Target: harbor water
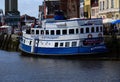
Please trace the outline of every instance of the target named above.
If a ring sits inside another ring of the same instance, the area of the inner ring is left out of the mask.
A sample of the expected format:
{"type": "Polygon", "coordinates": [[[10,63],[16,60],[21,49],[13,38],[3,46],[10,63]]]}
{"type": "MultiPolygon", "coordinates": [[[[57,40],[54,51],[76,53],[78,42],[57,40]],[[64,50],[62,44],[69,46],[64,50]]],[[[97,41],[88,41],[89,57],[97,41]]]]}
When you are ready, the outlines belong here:
{"type": "Polygon", "coordinates": [[[21,56],[19,52],[11,52],[0,50],[0,82],[120,82],[120,61],[111,61],[91,60],[81,60],[78,58],[74,59],[66,58],[53,58],[35,57],[21,56]]]}

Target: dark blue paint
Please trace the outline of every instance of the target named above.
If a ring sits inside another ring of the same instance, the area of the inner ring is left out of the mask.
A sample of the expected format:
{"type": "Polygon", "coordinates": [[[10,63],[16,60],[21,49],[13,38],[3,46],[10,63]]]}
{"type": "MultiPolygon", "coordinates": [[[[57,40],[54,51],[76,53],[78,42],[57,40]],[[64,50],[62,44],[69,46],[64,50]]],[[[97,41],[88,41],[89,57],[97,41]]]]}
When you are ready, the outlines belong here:
{"type": "MultiPolygon", "coordinates": [[[[66,48],[68,47],[64,48],[63,47],[59,48],[44,48],[38,47],[40,48],[36,47],[34,49],[34,53],[40,54],[51,55],[67,55],[80,54],[94,53],[106,52],[107,49],[105,48],[103,48],[91,50],[91,48],[95,47],[99,47],[100,46],[104,47],[104,45],[99,45],[95,46],[83,47],[72,47],[66,48]]],[[[21,44],[21,49],[25,51],[26,52],[32,53],[31,52],[31,46],[28,46],[24,44],[21,44]]]]}

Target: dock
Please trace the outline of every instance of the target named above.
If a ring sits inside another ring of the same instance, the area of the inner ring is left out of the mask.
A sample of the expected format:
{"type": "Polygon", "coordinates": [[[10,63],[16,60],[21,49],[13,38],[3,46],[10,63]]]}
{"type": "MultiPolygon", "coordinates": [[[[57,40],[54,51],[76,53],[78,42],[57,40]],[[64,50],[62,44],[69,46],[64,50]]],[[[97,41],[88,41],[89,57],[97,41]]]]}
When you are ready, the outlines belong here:
{"type": "Polygon", "coordinates": [[[10,50],[18,51],[19,49],[19,36],[16,34],[1,34],[0,37],[0,49],[5,50],[9,50],[12,51],[10,50]]]}

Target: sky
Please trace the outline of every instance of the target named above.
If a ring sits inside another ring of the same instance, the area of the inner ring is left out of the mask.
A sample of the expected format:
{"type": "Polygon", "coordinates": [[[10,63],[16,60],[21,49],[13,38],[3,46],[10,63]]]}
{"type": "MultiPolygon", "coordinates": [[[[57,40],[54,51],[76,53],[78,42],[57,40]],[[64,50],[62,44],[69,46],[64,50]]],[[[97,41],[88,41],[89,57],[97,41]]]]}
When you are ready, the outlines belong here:
{"type": "MultiPolygon", "coordinates": [[[[41,5],[43,1],[44,0],[18,0],[18,10],[20,11],[20,15],[27,14],[31,16],[38,17],[38,11],[39,5],[41,5]]],[[[4,12],[5,7],[4,9],[5,4],[4,6],[5,2],[4,1],[6,0],[0,0],[0,10],[1,8],[4,12]]]]}

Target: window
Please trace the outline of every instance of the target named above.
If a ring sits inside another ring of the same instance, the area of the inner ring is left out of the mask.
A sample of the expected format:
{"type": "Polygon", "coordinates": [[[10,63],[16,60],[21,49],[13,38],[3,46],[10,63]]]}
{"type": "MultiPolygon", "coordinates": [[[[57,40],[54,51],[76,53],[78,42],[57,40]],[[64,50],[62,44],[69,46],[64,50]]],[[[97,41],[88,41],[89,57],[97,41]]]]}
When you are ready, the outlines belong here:
{"type": "Polygon", "coordinates": [[[46,35],[49,35],[49,30],[46,30],[46,35]]]}
{"type": "Polygon", "coordinates": [[[55,43],[55,47],[58,47],[58,43],[55,43]]]}
{"type": "Polygon", "coordinates": [[[76,29],[76,34],[78,34],[78,29],[76,29]]]}
{"type": "Polygon", "coordinates": [[[80,30],[80,33],[84,33],[84,29],[82,27],[80,30]]]}
{"type": "Polygon", "coordinates": [[[119,16],[119,15],[117,13],[116,18],[117,20],[119,16]]]}
{"type": "Polygon", "coordinates": [[[105,6],[105,2],[103,0],[103,11],[105,8],[104,9],[105,6]]]}
{"type": "Polygon", "coordinates": [[[77,42],[72,42],[72,47],[76,47],[77,46],[77,42]]]}
{"type": "Polygon", "coordinates": [[[107,2],[107,10],[109,7],[109,0],[107,0],[106,4],[107,2]]]}
{"type": "Polygon", "coordinates": [[[63,47],[63,43],[60,43],[60,47],[63,47]]]}
{"type": "Polygon", "coordinates": [[[67,34],[67,30],[62,30],[62,32],[64,35],[67,34]]]}
{"type": "Polygon", "coordinates": [[[87,26],[86,31],[86,33],[89,33],[89,28],[87,26]]]}
{"type": "Polygon", "coordinates": [[[97,8],[95,13],[99,13],[99,8],[98,10],[97,8]]]}
{"type": "Polygon", "coordinates": [[[34,34],[34,30],[32,30],[32,34],[34,34]]]}
{"type": "Polygon", "coordinates": [[[65,45],[65,47],[69,47],[70,43],[68,42],[66,42],[65,45]]]}
{"type": "Polygon", "coordinates": [[[36,34],[39,34],[39,30],[36,30],[36,34]]]}
{"type": "Polygon", "coordinates": [[[60,35],[60,30],[56,30],[56,35],[60,35]]]}
{"type": "Polygon", "coordinates": [[[44,33],[44,30],[41,30],[41,35],[45,34],[44,33]]]}
{"type": "Polygon", "coordinates": [[[96,32],[99,32],[99,27],[96,27],[96,32]]]}
{"type": "Polygon", "coordinates": [[[74,29],[69,29],[69,34],[74,34],[74,29]]]}
{"type": "Polygon", "coordinates": [[[100,7],[99,7],[101,11],[102,9],[102,2],[100,2],[100,7]]]}
{"type": "Polygon", "coordinates": [[[94,29],[94,27],[92,27],[91,30],[91,32],[95,32],[94,29]]]}
{"type": "Polygon", "coordinates": [[[51,35],[54,35],[55,33],[55,31],[53,30],[51,30],[51,35]]]}
{"type": "Polygon", "coordinates": [[[114,0],[111,0],[111,8],[114,8],[114,0]]]}
{"type": "Polygon", "coordinates": [[[95,16],[95,9],[90,10],[92,11],[91,14],[93,16],[95,16]]]}
{"type": "Polygon", "coordinates": [[[101,33],[103,30],[102,25],[100,28],[101,33]]]}
{"type": "Polygon", "coordinates": [[[26,33],[29,34],[30,34],[30,29],[26,29],[26,33]]]}

